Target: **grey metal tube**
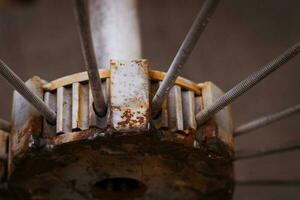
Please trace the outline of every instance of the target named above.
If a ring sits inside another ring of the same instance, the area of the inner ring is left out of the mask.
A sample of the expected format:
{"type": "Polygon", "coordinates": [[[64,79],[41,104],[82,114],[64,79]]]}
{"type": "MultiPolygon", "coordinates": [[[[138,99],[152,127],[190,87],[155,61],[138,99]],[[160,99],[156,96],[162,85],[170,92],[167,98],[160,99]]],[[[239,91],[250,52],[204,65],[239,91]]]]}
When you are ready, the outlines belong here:
{"type": "Polygon", "coordinates": [[[189,31],[186,36],[170,66],[168,71],[161,85],[155,95],[152,102],[152,116],[155,117],[159,114],[164,100],[168,94],[170,90],[174,84],[182,68],[195,46],[199,38],[207,25],[219,2],[219,0],[206,0],[203,4],[194,21],[189,31]]]}
{"type": "Polygon", "coordinates": [[[275,113],[265,116],[259,118],[242,125],[236,128],[234,132],[234,136],[236,137],[244,134],[257,129],[263,127],[272,123],[288,117],[292,115],[300,112],[300,104],[294,106],[283,110],[279,112],[275,113]]]}
{"type": "Polygon", "coordinates": [[[110,59],[125,60],[131,60],[138,59],[142,58],[141,43],[138,15],[137,0],[89,0],[90,18],[92,36],[96,58],[98,64],[98,68],[105,68],[109,67],[109,63],[110,59]]]}
{"type": "Polygon", "coordinates": [[[9,122],[3,119],[0,119],[0,129],[7,132],[10,132],[11,126],[9,122]]]}
{"type": "Polygon", "coordinates": [[[75,0],[76,7],[75,11],[77,18],[79,32],[81,43],[83,53],[86,67],[87,69],[91,90],[93,97],[94,109],[96,114],[101,117],[105,116],[107,109],[101,85],[101,81],[97,66],[96,58],[95,56],[93,44],[91,36],[91,32],[89,16],[88,9],[88,0],[75,0]]]}
{"type": "Polygon", "coordinates": [[[56,124],[56,114],[51,108],[46,105],[42,99],[41,99],[31,91],[19,77],[1,60],[0,61],[0,72],[1,74],[13,87],[16,90],[30,103],[37,109],[37,111],[41,113],[47,120],[49,122],[52,124],[56,124]]]}
{"type": "Polygon", "coordinates": [[[218,99],[211,105],[198,113],[196,116],[197,123],[199,126],[205,122],[209,119],[216,113],[221,110],[240,96],[246,92],[261,81],[262,80],[280,67],[294,57],[300,52],[300,44],[299,42],[287,50],[282,54],[273,60],[265,66],[250,75],[235,86],[218,99]]]}

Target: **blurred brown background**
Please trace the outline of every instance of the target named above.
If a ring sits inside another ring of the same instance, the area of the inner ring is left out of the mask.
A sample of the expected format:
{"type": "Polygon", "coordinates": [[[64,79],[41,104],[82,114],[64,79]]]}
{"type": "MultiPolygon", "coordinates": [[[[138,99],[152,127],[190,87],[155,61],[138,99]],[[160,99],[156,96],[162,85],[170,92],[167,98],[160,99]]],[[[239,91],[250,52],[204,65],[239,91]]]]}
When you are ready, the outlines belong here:
{"type": "MultiPolygon", "coordinates": [[[[211,22],[205,31],[184,69],[182,75],[196,82],[211,80],[226,91],[240,80],[276,56],[299,40],[300,30],[299,22],[300,16],[300,1],[296,0],[283,1],[279,0],[250,0],[246,1],[229,0],[221,2],[211,22]]],[[[24,81],[35,74],[49,81],[59,77],[84,70],[79,41],[73,15],[73,2],[69,0],[38,0],[33,4],[20,6],[8,4],[0,6],[0,56],[24,81]]],[[[144,58],[148,58],[155,69],[166,70],[177,50],[203,1],[199,0],[151,0],[138,0],[144,58]]],[[[232,105],[235,125],[239,125],[256,117],[276,111],[300,102],[299,82],[300,62],[300,57],[297,57],[240,98],[232,105]]],[[[237,180],[300,180],[300,170],[299,151],[297,151],[235,163],[237,180]]],[[[254,149],[271,148],[275,146],[292,142],[300,142],[299,127],[300,115],[298,115],[241,137],[236,140],[237,149],[254,149]]],[[[295,185],[267,186],[244,186],[238,185],[234,196],[235,200],[260,199],[300,199],[300,186],[295,185]]],[[[10,119],[12,88],[0,77],[0,86],[1,100],[0,117],[10,119]]]]}

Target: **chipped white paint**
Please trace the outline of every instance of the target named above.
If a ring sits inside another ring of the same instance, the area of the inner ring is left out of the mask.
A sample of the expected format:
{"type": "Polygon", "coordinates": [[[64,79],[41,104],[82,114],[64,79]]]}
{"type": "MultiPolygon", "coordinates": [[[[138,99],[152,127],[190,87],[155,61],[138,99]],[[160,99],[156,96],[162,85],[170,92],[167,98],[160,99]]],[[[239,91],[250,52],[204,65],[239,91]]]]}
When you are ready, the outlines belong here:
{"type": "Polygon", "coordinates": [[[149,126],[149,88],[150,86],[148,72],[148,64],[146,60],[120,61],[112,60],[110,66],[111,72],[110,95],[111,123],[110,123],[113,130],[120,132],[126,132],[143,131],[148,130],[149,126]]]}

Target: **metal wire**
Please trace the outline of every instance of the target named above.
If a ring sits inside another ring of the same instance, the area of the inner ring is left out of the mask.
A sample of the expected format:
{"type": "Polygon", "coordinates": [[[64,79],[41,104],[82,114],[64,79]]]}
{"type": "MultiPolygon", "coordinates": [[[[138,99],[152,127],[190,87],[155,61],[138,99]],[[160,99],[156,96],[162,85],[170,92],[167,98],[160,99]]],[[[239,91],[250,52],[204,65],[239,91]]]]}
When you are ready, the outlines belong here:
{"type": "Polygon", "coordinates": [[[235,180],[235,184],[238,186],[272,186],[284,186],[288,187],[293,186],[299,186],[300,184],[300,180],[287,180],[273,179],[267,180],[269,179],[265,179],[263,180],[235,180]]]}
{"type": "Polygon", "coordinates": [[[0,119],[0,129],[6,131],[6,132],[10,132],[10,130],[11,126],[9,122],[3,119],[0,119]]]}
{"type": "Polygon", "coordinates": [[[30,103],[36,108],[38,112],[42,115],[52,124],[56,124],[56,113],[41,100],[37,95],[33,93],[17,75],[0,59],[0,72],[1,74],[13,87],[16,90],[30,103]]]}
{"type": "Polygon", "coordinates": [[[265,116],[259,118],[247,123],[240,126],[235,129],[234,134],[235,137],[242,135],[249,132],[257,129],[263,127],[272,123],[288,117],[292,115],[300,112],[300,104],[294,106],[283,110],[279,112],[275,113],[265,116]]]}
{"type": "Polygon", "coordinates": [[[152,116],[155,117],[158,115],[161,110],[162,105],[171,88],[172,88],[182,68],[189,56],[196,44],[201,34],[204,30],[207,25],[219,2],[219,0],[206,0],[200,10],[197,16],[184,40],[170,66],[168,71],[161,85],[155,95],[152,102],[152,116]]]}
{"type": "Polygon", "coordinates": [[[75,8],[75,13],[77,17],[78,27],[80,38],[85,63],[87,70],[91,89],[94,102],[94,108],[95,112],[98,116],[102,117],[106,114],[107,108],[104,97],[101,85],[101,81],[97,66],[96,58],[94,50],[92,38],[91,33],[90,23],[88,9],[88,0],[75,0],[76,10],[75,8]]]}
{"type": "Polygon", "coordinates": [[[214,102],[213,104],[199,112],[196,116],[197,123],[199,126],[205,122],[209,119],[216,113],[221,110],[229,104],[233,102],[238,97],[246,92],[262,80],[280,67],[294,57],[300,52],[300,44],[299,42],[287,50],[282,54],[257,71],[253,73],[245,79],[243,80],[227,92],[221,97],[214,102]]]}
{"type": "Polygon", "coordinates": [[[290,144],[286,146],[278,147],[275,148],[270,150],[255,151],[251,152],[243,152],[239,151],[235,153],[235,160],[242,160],[255,158],[272,155],[275,154],[287,152],[291,151],[298,150],[300,149],[300,144],[298,143],[294,143],[296,144],[290,144]]]}

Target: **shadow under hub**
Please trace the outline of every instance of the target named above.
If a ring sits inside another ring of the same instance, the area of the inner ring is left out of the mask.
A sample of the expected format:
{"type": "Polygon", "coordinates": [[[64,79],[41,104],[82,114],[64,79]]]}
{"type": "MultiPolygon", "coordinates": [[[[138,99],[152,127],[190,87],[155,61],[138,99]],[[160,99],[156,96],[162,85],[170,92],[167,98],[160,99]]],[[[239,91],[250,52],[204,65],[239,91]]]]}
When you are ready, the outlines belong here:
{"type": "Polygon", "coordinates": [[[87,73],[83,72],[58,79],[48,83],[35,76],[26,82],[27,86],[45,101],[57,114],[56,125],[51,125],[19,94],[14,91],[11,133],[1,132],[0,137],[0,174],[2,182],[0,197],[10,199],[200,199],[231,199],[233,191],[233,171],[232,162],[233,154],[232,121],[230,107],[225,108],[201,126],[197,125],[195,117],[197,113],[214,102],[223,92],[211,82],[197,84],[182,77],[178,77],[163,105],[159,117],[151,119],[151,101],[165,75],[165,73],[149,69],[147,60],[141,60],[123,61],[112,60],[109,69],[99,71],[108,108],[106,116],[101,118],[95,115],[93,108],[93,98],[90,91],[87,73]]]}

